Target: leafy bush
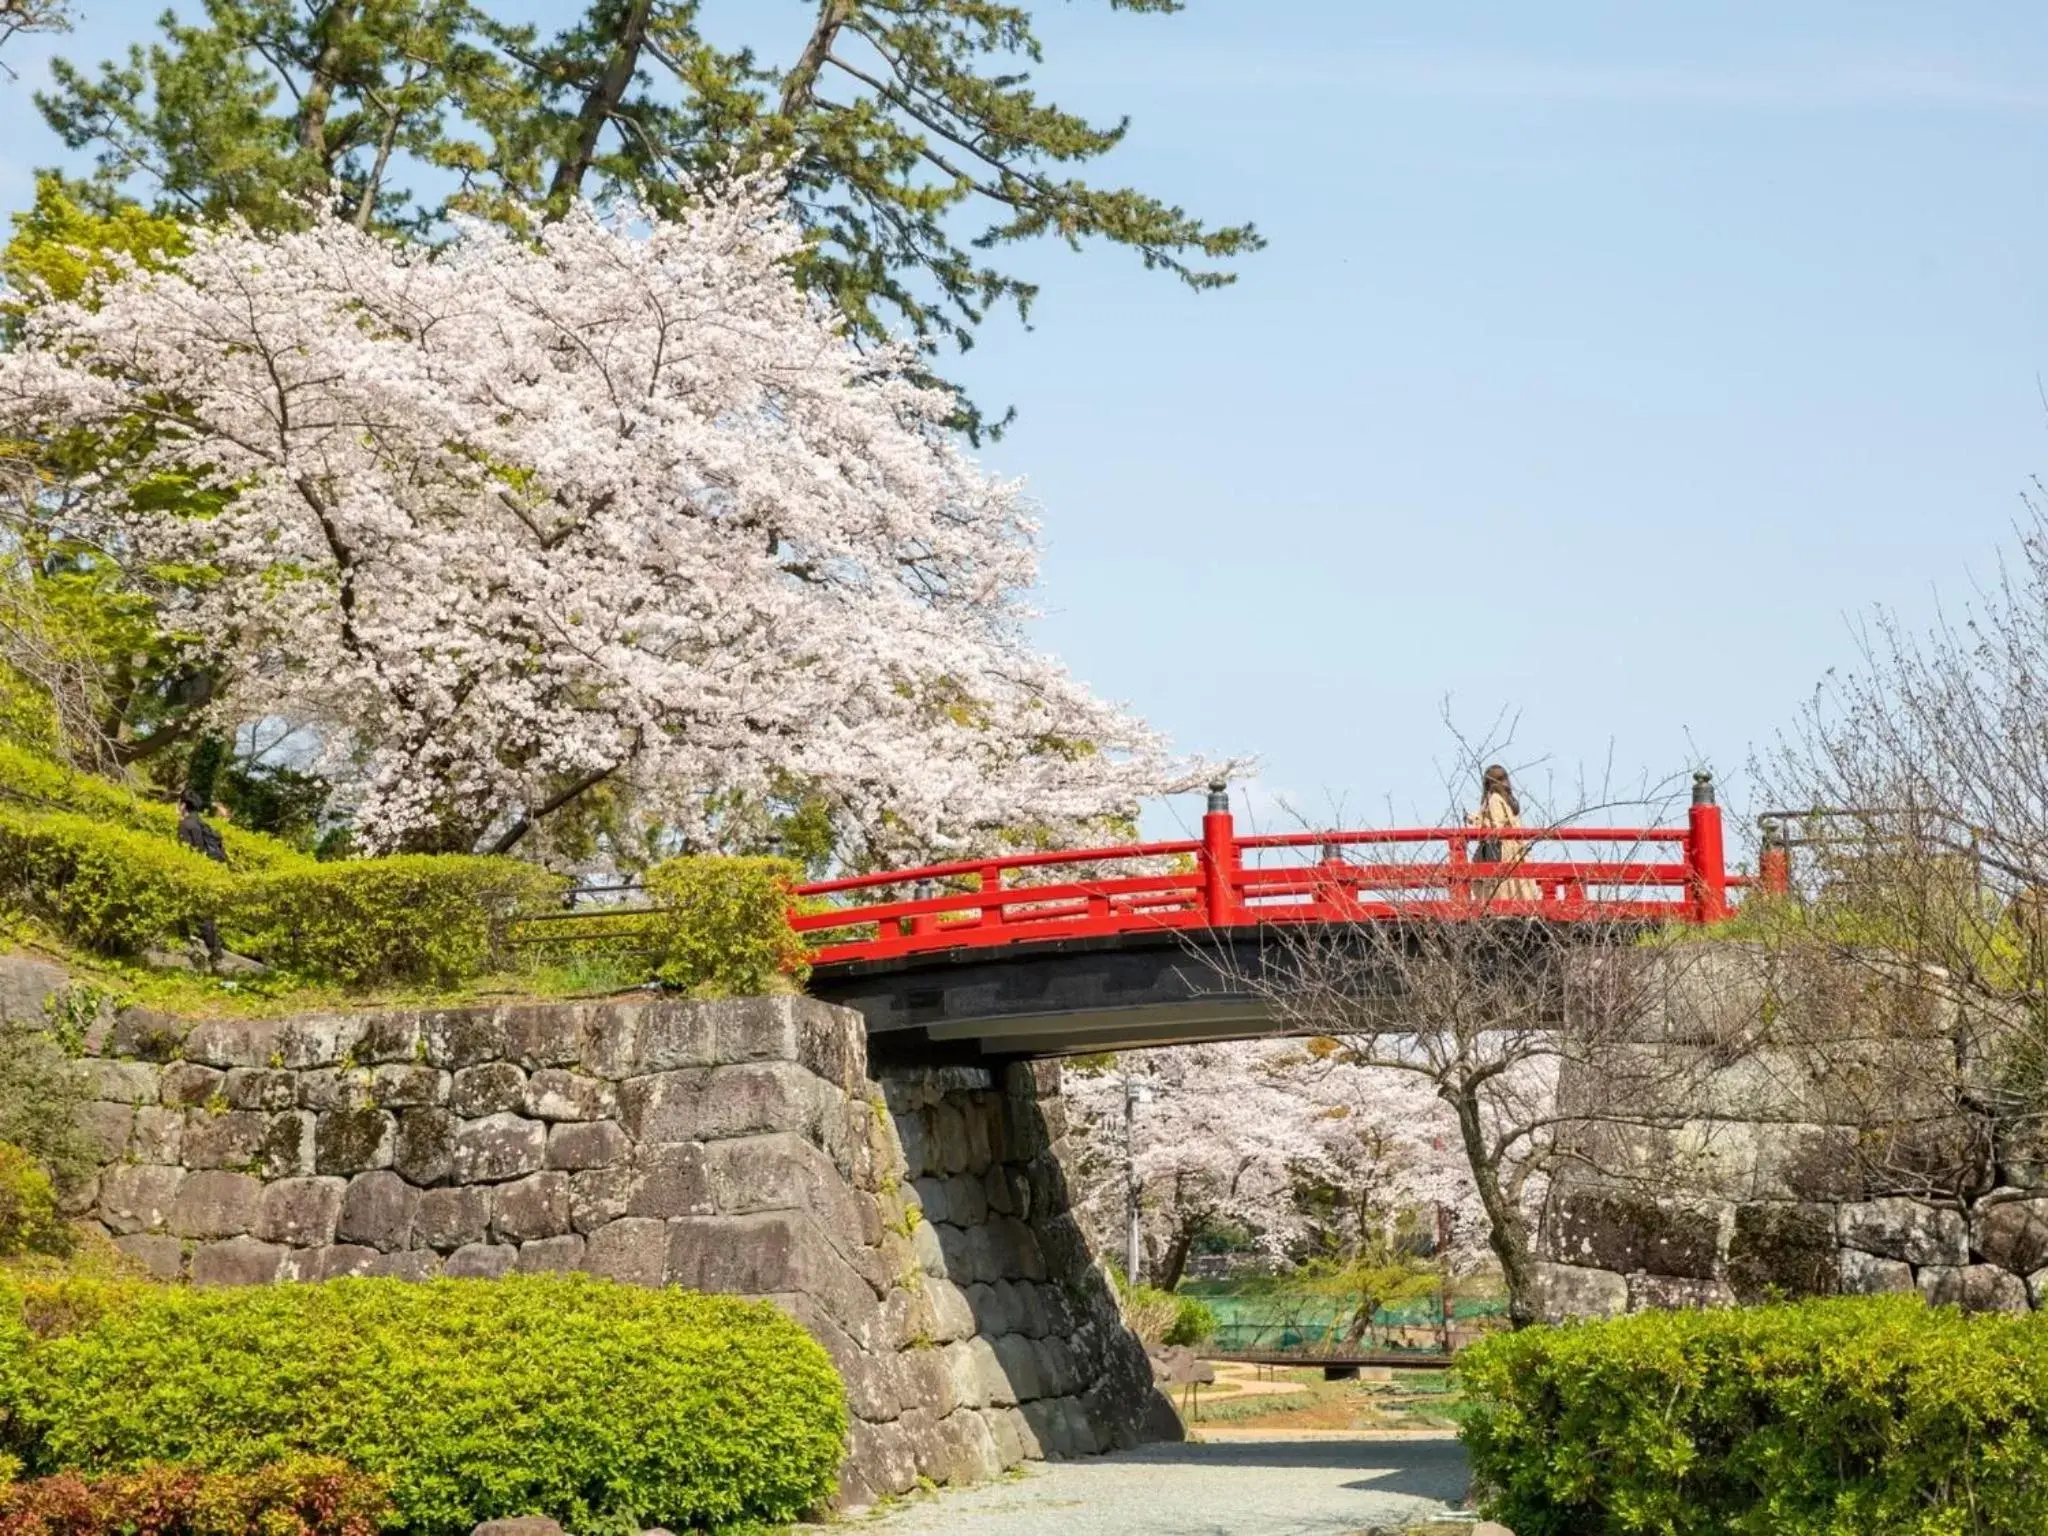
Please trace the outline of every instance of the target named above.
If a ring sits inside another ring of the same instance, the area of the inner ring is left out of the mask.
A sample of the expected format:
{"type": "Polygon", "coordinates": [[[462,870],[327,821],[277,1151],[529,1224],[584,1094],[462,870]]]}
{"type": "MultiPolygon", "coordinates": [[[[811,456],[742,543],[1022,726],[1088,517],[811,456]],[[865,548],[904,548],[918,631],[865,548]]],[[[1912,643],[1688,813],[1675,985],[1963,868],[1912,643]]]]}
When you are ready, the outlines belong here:
{"type": "Polygon", "coordinates": [[[2048,1529],[2048,1316],[1967,1316],[1907,1296],[1831,1300],[1737,1311],[1648,1313],[1604,1323],[1499,1335],[1465,1351],[1456,1372],[1475,1403],[1463,1435],[1492,1514],[1523,1536],[1782,1536],[2031,1536],[2048,1529]]]}
{"type": "Polygon", "coordinates": [[[16,1285],[0,1320],[0,1436],[33,1474],[178,1461],[216,1471],[252,1472],[295,1453],[335,1457],[387,1483],[400,1522],[412,1536],[463,1536],[482,1519],[539,1511],[580,1532],[624,1519],[678,1529],[794,1520],[828,1497],[847,1431],[842,1387],[821,1347],[769,1304],[612,1284],[585,1276],[535,1276],[492,1281],[350,1281],[224,1290],[117,1284],[16,1285]]]}
{"type": "Polygon", "coordinates": [[[656,978],[699,995],[752,995],[803,981],[805,946],[789,924],[790,891],[803,875],[795,862],[770,858],[687,857],[666,861],[648,872],[644,883],[661,910],[653,922],[656,978]]]}
{"type": "Polygon", "coordinates": [[[50,1177],[23,1149],[0,1142],[0,1259],[32,1254],[62,1255],[70,1246],[70,1228],[58,1213],[55,1189],[50,1177]]]}
{"type": "Polygon", "coordinates": [[[0,1488],[0,1536],[373,1536],[392,1514],[388,1497],[379,1483],[332,1459],[296,1457],[244,1474],[207,1472],[188,1466],[149,1465],[131,1472],[86,1477],[70,1472],[0,1488]]]}
{"type": "Polygon", "coordinates": [[[161,837],[66,812],[36,814],[0,807],[0,890],[80,945],[112,955],[133,955],[220,909],[229,896],[233,878],[218,864],[161,837]]]}
{"type": "MultiPolygon", "coordinates": [[[[0,806],[34,813],[69,812],[111,827],[123,828],[174,844],[180,813],[175,806],[149,799],[117,783],[72,768],[11,743],[0,741],[0,806]]],[[[220,827],[230,867],[241,872],[287,867],[302,861],[302,856],[287,843],[230,825],[220,827]]]]}
{"type": "Polygon", "coordinates": [[[1134,1289],[1123,1289],[1121,1299],[1125,1325],[1147,1348],[1167,1342],[1167,1335],[1176,1326],[1180,1310],[1178,1300],[1173,1294],[1150,1286],[1140,1285],[1134,1289]]]}
{"type": "Polygon", "coordinates": [[[1162,1342],[1168,1345],[1194,1347],[1206,1343],[1214,1337],[1219,1327],[1219,1320],[1214,1309],[1200,1299],[1190,1296],[1174,1295],[1175,1313],[1172,1323],[1165,1331],[1162,1342]]]}
{"type": "Polygon", "coordinates": [[[91,1176],[99,1161],[95,1148],[80,1124],[78,1112],[90,1094],[84,1072],[54,1031],[26,1021],[0,1018],[0,1142],[20,1148],[53,1174],[63,1188],[91,1176]]]}
{"type": "Polygon", "coordinates": [[[535,866],[507,858],[443,855],[403,855],[323,864],[311,862],[252,878],[241,885],[229,925],[238,946],[296,973],[358,985],[386,982],[454,983],[500,964],[499,937],[505,920],[517,913],[558,903],[567,882],[535,866]]]}

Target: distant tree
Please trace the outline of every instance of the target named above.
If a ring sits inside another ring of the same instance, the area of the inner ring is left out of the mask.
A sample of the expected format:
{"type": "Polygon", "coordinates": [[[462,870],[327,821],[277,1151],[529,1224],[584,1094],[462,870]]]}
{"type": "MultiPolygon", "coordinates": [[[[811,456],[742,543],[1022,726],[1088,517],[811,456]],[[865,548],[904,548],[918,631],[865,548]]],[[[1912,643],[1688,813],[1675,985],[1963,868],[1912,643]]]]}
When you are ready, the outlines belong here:
{"type": "MultiPolygon", "coordinates": [[[[72,23],[70,0],[0,0],[0,47],[19,34],[70,30],[72,23]]],[[[15,74],[11,67],[0,62],[0,67],[12,78],[15,74]]]]}
{"type": "Polygon", "coordinates": [[[604,786],[630,787],[637,815],[666,817],[686,840],[730,796],[766,796],[791,779],[823,798],[833,822],[873,850],[976,842],[1018,826],[1079,826],[1183,782],[1152,735],[1026,646],[1021,627],[1037,552],[1014,486],[988,479],[945,436],[946,398],[904,381],[899,355],[860,353],[791,279],[787,258],[800,242],[777,186],[753,179],[706,197],[678,220],[578,209],[526,239],[479,225],[434,254],[374,238],[334,215],[274,237],[234,228],[194,234],[191,252],[163,269],[129,271],[25,315],[20,343],[0,361],[0,412],[41,452],[77,433],[133,444],[120,476],[83,475],[68,488],[77,524],[144,561],[206,572],[183,592],[181,620],[215,685],[210,718],[319,720],[352,762],[359,839],[371,848],[505,849],[604,786]],[[163,482],[180,488],[169,507],[145,493],[163,482]]]}
{"type": "MultiPolygon", "coordinates": [[[[1117,147],[1128,122],[1099,125],[1039,98],[1029,74],[1042,57],[1029,6],[965,0],[816,0],[814,23],[792,57],[772,63],[753,45],[719,48],[698,28],[698,0],[594,0],[559,34],[505,21],[467,0],[208,0],[203,23],[164,17],[163,40],[92,73],[64,63],[40,104],[68,145],[96,153],[101,191],[149,186],[162,207],[218,218],[231,211],[260,225],[304,219],[298,202],[336,188],[354,222],[426,231],[451,209],[517,219],[536,203],[561,216],[580,198],[630,197],[671,218],[734,165],[772,159],[787,166],[790,203],[808,239],[794,257],[804,285],[832,300],[864,343],[885,344],[905,327],[920,343],[968,343],[993,306],[1028,315],[1037,285],[994,265],[990,251],[1039,236],[1122,245],[1198,290],[1231,281],[1222,264],[1261,245],[1250,225],[1212,227],[1152,194],[1091,185],[1072,172],[1117,147]]],[[[1108,0],[1114,10],[1172,13],[1180,0],[1108,0]]]]}

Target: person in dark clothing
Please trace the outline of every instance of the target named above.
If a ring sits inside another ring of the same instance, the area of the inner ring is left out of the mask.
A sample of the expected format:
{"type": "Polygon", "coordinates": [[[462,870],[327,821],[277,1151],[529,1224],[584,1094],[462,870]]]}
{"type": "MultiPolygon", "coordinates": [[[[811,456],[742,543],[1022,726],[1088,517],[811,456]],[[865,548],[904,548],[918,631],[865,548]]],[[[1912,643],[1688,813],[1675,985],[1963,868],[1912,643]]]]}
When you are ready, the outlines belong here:
{"type": "MultiPolygon", "coordinates": [[[[177,829],[177,836],[180,843],[205,857],[221,863],[226,863],[224,842],[219,832],[201,816],[205,801],[189,788],[181,800],[181,815],[177,829]]],[[[215,920],[210,914],[200,921],[200,935],[206,949],[210,962],[218,962],[224,952],[215,920]]]]}

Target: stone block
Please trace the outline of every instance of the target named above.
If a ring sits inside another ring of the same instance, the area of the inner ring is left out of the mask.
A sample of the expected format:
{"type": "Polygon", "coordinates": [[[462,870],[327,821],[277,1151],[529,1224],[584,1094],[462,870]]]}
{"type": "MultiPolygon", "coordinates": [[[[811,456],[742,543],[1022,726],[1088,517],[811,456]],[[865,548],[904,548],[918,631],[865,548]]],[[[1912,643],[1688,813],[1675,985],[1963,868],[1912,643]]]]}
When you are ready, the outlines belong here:
{"type": "Polygon", "coordinates": [[[425,1041],[426,1060],[432,1065],[453,1071],[504,1058],[509,1054],[506,1037],[496,1010],[480,1007],[427,1011],[419,1019],[425,1041]]]}
{"type": "Polygon", "coordinates": [[[286,1070],[266,1068],[234,1068],[228,1070],[219,1088],[230,1108],[235,1110],[274,1112],[297,1108],[297,1074],[286,1070]]]}
{"type": "Polygon", "coordinates": [[[306,1014],[282,1021],[276,1041],[276,1056],[280,1066],[297,1071],[333,1067],[356,1052],[366,1030],[366,1023],[360,1015],[306,1014]]]}
{"type": "Polygon", "coordinates": [[[537,1173],[499,1186],[494,1193],[492,1231],[499,1241],[523,1244],[535,1240],[559,1237],[572,1231],[570,1175],[558,1171],[537,1173]]]}
{"type": "Polygon", "coordinates": [[[961,1410],[938,1421],[938,1429],[944,1448],[945,1481],[956,1484],[974,1483],[994,1477],[1003,1470],[1002,1460],[988,1429],[980,1414],[970,1410],[961,1410]]]}
{"type": "Polygon", "coordinates": [[[665,1221],[649,1218],[622,1218],[600,1227],[587,1235],[584,1266],[591,1273],[625,1283],[659,1288],[665,1281],[668,1239],[665,1221]]]}
{"type": "Polygon", "coordinates": [[[583,1036],[583,1010],[574,1006],[544,1003],[506,1005],[497,1012],[505,1043],[504,1055],[530,1068],[574,1065],[581,1056],[583,1036]]]}
{"type": "Polygon", "coordinates": [[[318,1115],[315,1137],[315,1172],[341,1177],[391,1166],[394,1153],[396,1122],[390,1113],[372,1106],[329,1110],[318,1115]]]}
{"type": "Polygon", "coordinates": [[[2048,1307],[2048,1268],[2044,1268],[2027,1277],[2026,1281],[2029,1298],[2037,1311],[2048,1307]]]}
{"type": "Polygon", "coordinates": [[[706,1170],[705,1148],[693,1142],[642,1146],[637,1161],[636,1174],[624,1213],[635,1217],[666,1218],[712,1214],[716,1208],[706,1170]]]}
{"type": "Polygon", "coordinates": [[[964,1227],[980,1224],[987,1220],[989,1212],[984,1176],[958,1175],[946,1180],[946,1205],[953,1223],[964,1227]]]}
{"type": "Polygon", "coordinates": [[[238,1237],[229,1240],[203,1243],[196,1248],[191,1259],[190,1279],[194,1285],[247,1285],[268,1284],[278,1280],[289,1251],[286,1247],[245,1237],[238,1237]]]}
{"type": "Polygon", "coordinates": [[[948,1201],[949,1180],[943,1178],[921,1177],[912,1181],[912,1187],[917,1195],[924,1218],[934,1222],[954,1221],[948,1201]]]}
{"type": "Polygon", "coordinates": [[[350,1053],[354,1060],[366,1064],[415,1063],[424,1059],[426,1049],[422,1021],[418,1014],[409,1010],[388,1010],[360,1016],[360,1033],[350,1053]]]}
{"type": "Polygon", "coordinates": [[[1971,1217],[1969,1245],[1981,1259],[2018,1274],[2026,1274],[2048,1266],[2048,1198],[1988,1200],[1976,1208],[1971,1217]]]}
{"type": "Polygon", "coordinates": [[[454,1178],[461,1183],[505,1181],[539,1171],[545,1162],[546,1125],[509,1113],[498,1113],[461,1123],[456,1129],[453,1153],[454,1178]]]}
{"type": "Polygon", "coordinates": [[[298,1247],[320,1246],[334,1242],[347,1183],[340,1178],[315,1176],[290,1178],[270,1183],[262,1191],[254,1235],[264,1241],[298,1247]]]}
{"type": "Polygon", "coordinates": [[[1554,1196],[1544,1222],[1544,1254],[1555,1262],[1625,1273],[1637,1271],[1705,1280],[1718,1273],[1726,1207],[1688,1203],[1620,1189],[1584,1187],[1564,1190],[1554,1196]]]}
{"type": "Polygon", "coordinates": [[[643,1020],[649,1005],[639,999],[614,999],[591,1002],[581,1006],[581,1041],[576,1063],[590,1073],[613,1083],[649,1069],[639,1064],[643,1020]]]}
{"type": "Polygon", "coordinates": [[[1035,1397],[1052,1394],[1052,1387],[1043,1378],[1039,1353],[1030,1340],[1014,1334],[1005,1334],[988,1341],[1009,1385],[1009,1396],[991,1395],[991,1402],[998,1406],[1006,1406],[1035,1397]]]}
{"type": "Polygon", "coordinates": [[[536,1070],[527,1081],[523,1107],[529,1116],[549,1121],[589,1121],[610,1119],[617,1113],[618,1099],[616,1087],[598,1078],[555,1067],[543,1067],[536,1070]]]}
{"type": "Polygon", "coordinates": [[[443,1108],[422,1107],[397,1112],[392,1167],[407,1181],[422,1188],[447,1183],[454,1174],[454,1150],[457,1121],[451,1112],[443,1108]]]}
{"type": "Polygon", "coordinates": [[[447,1278],[467,1278],[498,1279],[510,1272],[518,1259],[518,1250],[509,1246],[474,1243],[460,1247],[446,1259],[441,1273],[447,1278]]]}
{"type": "Polygon", "coordinates": [[[632,1144],[616,1121],[598,1120],[589,1122],[556,1124],[549,1129],[546,1157],[548,1167],[568,1171],[606,1167],[623,1161],[631,1154],[632,1144]]]}
{"type": "Polygon", "coordinates": [[[562,1526],[546,1516],[528,1515],[485,1520],[474,1527],[469,1536],[563,1536],[562,1526]]]}
{"type": "Polygon", "coordinates": [[[576,1231],[587,1234],[603,1225],[626,1215],[638,1190],[641,1176],[638,1170],[626,1163],[605,1168],[576,1171],[570,1175],[571,1223],[576,1231]]]}
{"type": "Polygon", "coordinates": [[[420,1193],[391,1170],[374,1170],[358,1175],[348,1183],[340,1209],[337,1236],[341,1242],[361,1245],[385,1252],[402,1249],[410,1245],[420,1193]]]}
{"type": "Polygon", "coordinates": [[[1976,1264],[1967,1266],[1925,1266],[1917,1272],[1916,1283],[1930,1305],[1954,1305],[1966,1312],[2025,1312],[2031,1308],[2027,1285],[2017,1276],[1993,1264],[1976,1264]]]}
{"type": "Polygon", "coordinates": [[[1968,1261],[1970,1241],[1969,1227],[1961,1213],[1904,1197],[1883,1197],[1873,1200],[1843,1204],[1838,1213],[1837,1231],[1843,1245],[1869,1254],[1911,1264],[1962,1265],[1968,1261]]]}
{"type": "Polygon", "coordinates": [[[126,1103],[95,1101],[79,1105],[72,1115],[73,1124],[90,1146],[97,1161],[106,1164],[121,1159],[128,1149],[135,1121],[136,1108],[126,1103]]]}
{"type": "Polygon", "coordinates": [[[160,1100],[159,1068],[145,1063],[88,1059],[80,1064],[87,1096],[94,1099],[130,1105],[154,1104],[160,1100]]]}
{"type": "Polygon", "coordinates": [[[711,1010],[699,1003],[677,1000],[662,1000],[646,1006],[633,1021],[638,1038],[633,1049],[619,1077],[708,1067],[718,1062],[711,1010]]]}
{"type": "Polygon", "coordinates": [[[269,1116],[255,1111],[214,1112],[199,1110],[190,1113],[183,1137],[183,1160],[192,1170],[251,1167],[260,1160],[269,1129],[269,1116]]]}
{"type": "Polygon", "coordinates": [[[421,1193],[414,1215],[412,1232],[414,1243],[445,1253],[484,1240],[489,1230],[492,1198],[490,1189],[466,1186],[427,1189],[421,1193]]]}
{"type": "Polygon", "coordinates": [[[448,1106],[459,1116],[474,1118],[521,1109],[525,1098],[526,1074],[516,1065],[508,1062],[492,1061],[466,1067],[453,1074],[448,1106]]]}
{"type": "Polygon", "coordinates": [[[1605,1270],[1540,1261],[1535,1267],[1536,1304],[1540,1317],[1550,1322],[1619,1316],[1628,1309],[1628,1284],[1622,1275],[1605,1270]]]}
{"type": "Polygon", "coordinates": [[[137,1233],[117,1237],[113,1240],[116,1248],[132,1261],[140,1265],[155,1279],[173,1281],[182,1277],[184,1262],[184,1245],[180,1239],[170,1236],[137,1233]]]}
{"type": "Polygon", "coordinates": [[[807,1298],[866,1349],[879,1344],[880,1309],[874,1293],[807,1219],[790,1212],[750,1216],[676,1219],[669,1223],[668,1283],[711,1293],[807,1298]]]}
{"type": "Polygon", "coordinates": [[[785,1131],[813,1132],[818,1126],[832,1089],[798,1065],[782,1062],[763,1062],[695,1070],[672,1071],[632,1079],[621,1085],[619,1118],[630,1136],[638,1142],[704,1141],[785,1131]]]}
{"type": "Polygon", "coordinates": [[[413,1063],[377,1065],[370,1075],[370,1098],[373,1103],[389,1110],[430,1107],[446,1103],[451,1090],[450,1074],[435,1067],[413,1063]]]}
{"type": "Polygon", "coordinates": [[[367,1275],[414,1281],[422,1281],[434,1278],[440,1273],[441,1257],[429,1249],[416,1249],[380,1254],[365,1271],[367,1275]]]}
{"type": "Polygon", "coordinates": [[[260,1215],[262,1185],[256,1178],[240,1173],[217,1170],[191,1171],[179,1185],[171,1207],[169,1221],[172,1232],[184,1238],[215,1239],[245,1235],[252,1230],[260,1215]]]}
{"type": "Polygon", "coordinates": [[[1735,1298],[1731,1288],[1723,1281],[1665,1276],[1638,1272],[1627,1276],[1629,1311],[1706,1309],[1735,1305],[1735,1298]]]}
{"type": "Polygon", "coordinates": [[[1836,1294],[1840,1283],[1835,1211],[1830,1206],[1789,1202],[1758,1202],[1737,1207],[1729,1243],[1727,1278],[1738,1300],[1748,1305],[1769,1300],[1836,1294]]]}
{"type": "Polygon", "coordinates": [[[118,1235],[158,1230],[167,1225],[186,1174],[182,1168],[144,1165],[125,1165],[108,1168],[99,1182],[97,1215],[110,1232],[118,1235]]]}
{"type": "Polygon", "coordinates": [[[1878,1257],[1857,1249],[1844,1249],[1839,1253],[1840,1289],[1844,1294],[1861,1295],[1909,1292],[1916,1288],[1912,1267],[1903,1261],[1878,1257]]]}
{"type": "Polygon", "coordinates": [[[295,1110],[272,1115],[258,1164],[258,1171],[266,1180],[315,1173],[317,1117],[310,1112],[295,1110]]]}
{"type": "Polygon", "coordinates": [[[960,1288],[944,1278],[927,1278],[921,1290],[929,1300],[932,1317],[932,1338],[940,1343],[963,1340],[974,1336],[977,1330],[974,1315],[968,1299],[960,1288]]]}
{"type": "Polygon", "coordinates": [[[916,1486],[919,1473],[909,1434],[899,1422],[879,1425],[857,1420],[849,1426],[848,1452],[845,1465],[877,1496],[898,1496],[908,1493],[916,1486]]]}
{"type": "Polygon", "coordinates": [[[270,1067],[276,1057],[281,1066],[279,1020],[231,1019],[203,1019],[191,1027],[182,1044],[185,1061],[222,1069],[238,1067],[270,1067]]]}
{"type": "Polygon", "coordinates": [[[516,1269],[523,1273],[568,1272],[582,1270],[585,1257],[585,1239],[581,1235],[569,1234],[525,1242],[520,1246],[516,1269]]]}
{"type": "Polygon", "coordinates": [[[369,1108],[370,1069],[360,1067],[333,1067],[311,1069],[295,1074],[299,1108],[318,1112],[369,1108]]]}
{"type": "Polygon", "coordinates": [[[282,1278],[309,1283],[371,1275],[381,1255],[374,1248],[352,1244],[334,1244],[292,1252],[286,1260],[282,1278]]]}
{"type": "Polygon", "coordinates": [[[224,1088],[226,1073],[220,1069],[183,1061],[167,1064],[160,1073],[159,1088],[161,1102],[166,1105],[202,1106],[219,1093],[225,1102],[224,1088]]]}

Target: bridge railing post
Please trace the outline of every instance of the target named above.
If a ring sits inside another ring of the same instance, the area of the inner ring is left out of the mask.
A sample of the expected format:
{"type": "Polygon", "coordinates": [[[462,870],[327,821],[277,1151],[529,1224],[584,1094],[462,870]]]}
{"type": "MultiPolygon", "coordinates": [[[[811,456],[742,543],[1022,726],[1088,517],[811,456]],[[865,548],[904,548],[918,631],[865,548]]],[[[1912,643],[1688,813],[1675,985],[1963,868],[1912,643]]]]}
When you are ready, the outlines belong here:
{"type": "Polygon", "coordinates": [[[1703,771],[1695,773],[1685,852],[1688,893],[1688,920],[1707,925],[1721,921],[1729,915],[1723,827],[1711,773],[1703,771]]]}
{"type": "Polygon", "coordinates": [[[1203,819],[1201,865],[1206,920],[1211,927],[1231,926],[1242,920],[1237,888],[1240,860],[1226,782],[1219,779],[1210,783],[1206,811],[1203,819]]]}
{"type": "Polygon", "coordinates": [[[1791,852],[1789,838],[1782,823],[1776,818],[1767,818],[1762,822],[1758,870],[1758,884],[1761,890],[1772,896],[1787,896],[1791,889],[1791,852]]]}
{"type": "MultiPolygon", "coordinates": [[[[990,863],[982,866],[979,878],[979,890],[984,893],[998,893],[1002,890],[1001,865],[990,863]]],[[[980,910],[979,925],[984,928],[1001,926],[1004,920],[1004,914],[999,897],[994,897],[985,901],[980,910]]]]}

